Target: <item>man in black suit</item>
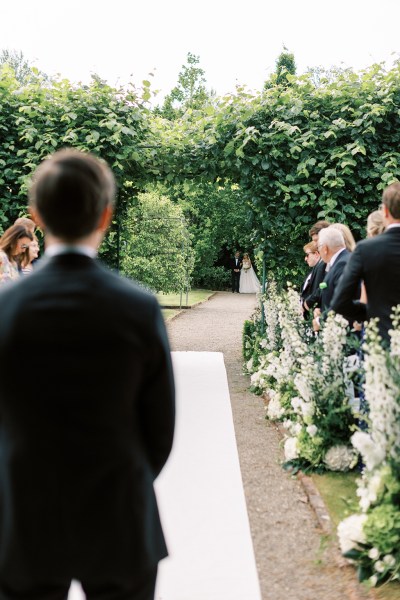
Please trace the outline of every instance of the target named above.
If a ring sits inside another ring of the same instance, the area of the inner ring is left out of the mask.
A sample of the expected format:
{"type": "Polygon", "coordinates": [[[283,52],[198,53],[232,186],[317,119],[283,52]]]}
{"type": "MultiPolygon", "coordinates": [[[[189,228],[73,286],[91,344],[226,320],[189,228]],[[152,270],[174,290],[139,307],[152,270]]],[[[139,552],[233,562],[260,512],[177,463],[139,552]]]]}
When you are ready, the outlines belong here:
{"type": "Polygon", "coordinates": [[[384,191],[382,197],[382,210],[386,229],[384,233],[373,238],[359,242],[348,263],[339,286],[334,295],[331,306],[336,312],[351,315],[353,319],[362,322],[367,319],[379,317],[379,331],[384,340],[389,341],[388,332],[392,325],[391,316],[392,308],[400,303],[400,183],[396,182],[387,187],[384,191]],[[365,284],[367,299],[367,305],[354,300],[354,291],[362,280],[365,284]]]}
{"type": "Polygon", "coordinates": [[[319,295],[319,285],[322,281],[325,275],[325,265],[319,255],[317,244],[316,242],[310,242],[303,247],[305,254],[305,260],[311,269],[302,286],[301,293],[300,295],[304,318],[308,319],[311,310],[318,301],[319,295]]]}
{"type": "Polygon", "coordinates": [[[230,263],[232,274],[232,293],[236,292],[239,293],[240,277],[240,273],[242,266],[242,260],[239,251],[236,251],[234,258],[231,259],[231,265],[230,263]]]}
{"type": "Polygon", "coordinates": [[[112,217],[115,188],[111,170],[94,156],[66,149],[45,160],[35,173],[29,195],[33,218],[46,234],[46,254],[34,273],[0,292],[0,425],[0,599],[65,600],[72,578],[80,581],[88,600],[153,599],[158,563],[167,553],[152,484],[166,462],[172,446],[174,427],[174,388],[169,345],[157,299],[136,285],[103,268],[94,257],[112,217]],[[19,359],[34,339],[34,350],[22,367],[19,359]]]}

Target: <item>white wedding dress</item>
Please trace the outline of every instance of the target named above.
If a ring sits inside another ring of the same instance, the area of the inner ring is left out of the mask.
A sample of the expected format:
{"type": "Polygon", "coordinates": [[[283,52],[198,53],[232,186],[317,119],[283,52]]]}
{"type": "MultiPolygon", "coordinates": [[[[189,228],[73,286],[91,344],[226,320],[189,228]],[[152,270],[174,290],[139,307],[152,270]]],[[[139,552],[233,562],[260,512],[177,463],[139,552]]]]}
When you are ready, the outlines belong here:
{"type": "Polygon", "coordinates": [[[259,293],[261,290],[261,285],[254,271],[250,260],[243,259],[242,268],[240,274],[239,293],[259,293]]]}

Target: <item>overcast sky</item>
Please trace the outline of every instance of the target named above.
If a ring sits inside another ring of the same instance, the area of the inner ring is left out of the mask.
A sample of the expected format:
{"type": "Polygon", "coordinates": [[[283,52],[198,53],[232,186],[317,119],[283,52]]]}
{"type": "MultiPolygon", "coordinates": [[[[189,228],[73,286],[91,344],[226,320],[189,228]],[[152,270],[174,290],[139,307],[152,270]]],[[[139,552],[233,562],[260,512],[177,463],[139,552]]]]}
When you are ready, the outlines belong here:
{"type": "Polygon", "coordinates": [[[21,50],[36,66],[50,75],[58,73],[74,82],[88,82],[93,71],[113,85],[125,84],[131,81],[137,85],[153,71],[152,88],[161,90],[160,97],[170,91],[177,81],[178,74],[189,51],[200,56],[200,64],[206,73],[207,85],[219,94],[234,91],[236,84],[244,84],[254,89],[260,89],[267,76],[274,71],[276,59],[284,45],[295,55],[298,74],[313,66],[349,66],[358,70],[377,62],[393,60],[392,53],[400,54],[400,0],[230,0],[69,0],[63,3],[52,0],[0,0],[0,48],[21,50]]]}

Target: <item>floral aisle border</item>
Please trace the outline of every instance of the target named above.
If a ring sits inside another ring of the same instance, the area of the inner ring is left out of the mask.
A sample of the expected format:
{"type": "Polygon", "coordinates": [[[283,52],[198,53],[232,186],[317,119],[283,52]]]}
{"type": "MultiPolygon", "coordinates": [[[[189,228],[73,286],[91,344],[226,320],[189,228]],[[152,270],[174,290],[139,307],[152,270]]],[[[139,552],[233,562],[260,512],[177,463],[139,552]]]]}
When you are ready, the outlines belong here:
{"type": "Polygon", "coordinates": [[[251,390],[265,397],[267,405],[266,415],[269,420],[282,422],[287,432],[284,447],[286,461],[285,466],[294,469],[321,471],[322,470],[347,471],[357,464],[358,454],[349,441],[359,418],[352,380],[358,369],[358,362],[348,335],[348,322],[339,315],[330,314],[317,338],[301,314],[299,294],[290,286],[286,292],[278,293],[275,283],[270,283],[264,302],[266,330],[264,337],[259,335],[258,314],[253,317],[253,327],[247,325],[245,330],[244,351],[247,372],[251,375],[251,390]]]}
{"type": "Polygon", "coordinates": [[[243,346],[245,369],[251,376],[251,391],[263,396],[266,402],[266,418],[282,424],[286,432],[284,447],[286,461],[283,466],[294,471],[348,471],[355,467],[361,456],[364,465],[357,492],[360,499],[360,513],[347,518],[339,525],[338,532],[342,552],[346,558],[357,565],[359,579],[375,586],[394,579],[400,579],[400,308],[395,309],[390,350],[385,350],[379,337],[376,322],[371,322],[366,329],[362,363],[349,334],[347,321],[339,315],[329,314],[319,335],[316,338],[301,315],[299,294],[289,285],[286,291],[278,293],[275,283],[271,282],[263,302],[265,317],[265,335],[260,335],[260,310],[253,315],[253,320],[245,324],[243,346]],[[357,383],[365,377],[363,388],[366,403],[369,407],[369,416],[360,413],[357,395],[357,383]],[[367,425],[367,431],[362,430],[361,424],[367,425]]]}
{"type": "Polygon", "coordinates": [[[383,348],[378,331],[376,320],[370,322],[366,329],[365,358],[364,362],[365,376],[365,397],[369,407],[369,425],[368,432],[357,431],[352,437],[353,446],[360,452],[365,466],[358,482],[359,513],[352,515],[340,523],[338,529],[339,540],[342,552],[348,559],[357,565],[360,580],[367,580],[372,587],[393,580],[400,580],[400,306],[394,310],[393,321],[393,328],[389,333],[391,341],[389,349],[383,348]]]}

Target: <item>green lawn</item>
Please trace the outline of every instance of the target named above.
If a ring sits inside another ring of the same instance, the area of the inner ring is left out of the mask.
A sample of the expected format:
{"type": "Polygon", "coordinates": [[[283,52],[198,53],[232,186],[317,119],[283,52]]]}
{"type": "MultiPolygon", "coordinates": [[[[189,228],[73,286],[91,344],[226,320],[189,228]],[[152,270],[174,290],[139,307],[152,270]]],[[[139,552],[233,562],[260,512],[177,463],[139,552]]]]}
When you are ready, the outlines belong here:
{"type": "MultiPolygon", "coordinates": [[[[360,477],[360,473],[336,473],[331,472],[320,475],[314,473],[311,476],[324,501],[326,507],[329,513],[335,529],[341,520],[353,513],[358,511],[358,499],[356,495],[356,480],[360,477]]],[[[377,600],[400,600],[400,583],[392,583],[386,584],[379,588],[373,589],[373,593],[377,600]]]]}
{"type": "MultiPolygon", "coordinates": [[[[214,292],[210,290],[195,289],[189,291],[188,298],[188,305],[191,306],[197,303],[208,299],[214,292]]],[[[158,293],[157,296],[159,303],[163,306],[175,306],[179,308],[180,304],[180,294],[170,294],[158,293]]],[[[186,293],[182,293],[182,306],[186,306],[186,293]]]]}
{"type": "Polygon", "coordinates": [[[170,320],[172,318],[180,312],[179,310],[169,309],[162,309],[162,313],[165,320],[166,321],[170,320]]]}
{"type": "Polygon", "coordinates": [[[346,517],[353,513],[358,511],[358,499],[356,495],[356,487],[357,489],[356,479],[360,477],[360,473],[343,473],[329,472],[321,475],[313,474],[311,476],[315,485],[318,489],[322,497],[335,527],[346,517]]]}

